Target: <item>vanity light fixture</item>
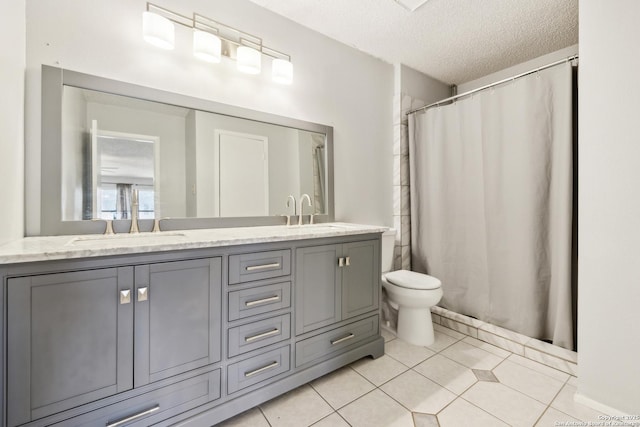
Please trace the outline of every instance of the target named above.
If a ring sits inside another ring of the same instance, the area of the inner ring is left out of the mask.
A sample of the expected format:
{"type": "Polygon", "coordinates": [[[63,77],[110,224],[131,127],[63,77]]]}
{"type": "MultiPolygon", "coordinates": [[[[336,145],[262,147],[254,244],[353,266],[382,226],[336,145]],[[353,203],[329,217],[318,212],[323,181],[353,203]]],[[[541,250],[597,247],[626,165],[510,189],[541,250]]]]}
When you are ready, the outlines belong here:
{"type": "Polygon", "coordinates": [[[175,31],[173,23],[167,18],[149,11],[145,11],[143,14],[143,38],[149,43],[157,47],[168,50],[174,49],[175,31]]]}
{"type": "Polygon", "coordinates": [[[259,51],[248,46],[239,46],[237,49],[237,69],[241,72],[249,74],[259,74],[261,71],[261,55],[259,51]]]}
{"type": "Polygon", "coordinates": [[[196,57],[207,62],[214,63],[219,63],[221,60],[221,39],[214,34],[196,29],[193,32],[193,52],[196,57]]]}
{"type": "Polygon", "coordinates": [[[284,84],[291,84],[293,79],[293,68],[290,55],[286,54],[263,45],[262,39],[196,13],[191,17],[184,16],[149,2],[147,2],[146,10],[143,14],[143,34],[146,41],[156,46],[166,49],[173,49],[175,36],[174,24],[178,24],[193,30],[193,54],[198,58],[211,63],[217,63],[221,62],[221,56],[225,56],[236,60],[238,71],[249,74],[261,74],[262,55],[272,58],[272,80],[277,83],[284,84]]]}

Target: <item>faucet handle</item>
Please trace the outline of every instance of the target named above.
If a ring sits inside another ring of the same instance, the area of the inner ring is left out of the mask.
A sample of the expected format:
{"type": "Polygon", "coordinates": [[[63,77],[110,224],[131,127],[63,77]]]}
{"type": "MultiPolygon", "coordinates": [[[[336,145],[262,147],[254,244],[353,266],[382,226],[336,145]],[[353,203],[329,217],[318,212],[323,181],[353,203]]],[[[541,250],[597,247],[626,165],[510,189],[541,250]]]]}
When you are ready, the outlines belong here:
{"type": "Polygon", "coordinates": [[[309,223],[310,225],[315,224],[314,220],[315,214],[311,213],[313,214],[310,214],[310,221],[309,223]]]}
{"type": "Polygon", "coordinates": [[[281,214],[280,216],[286,217],[286,226],[290,226],[291,224],[291,216],[286,214],[281,214]]]}
{"type": "Polygon", "coordinates": [[[115,234],[113,228],[113,220],[107,219],[105,221],[106,223],[104,235],[111,235],[115,234]]]}
{"type": "Polygon", "coordinates": [[[154,218],[154,225],[152,231],[153,232],[159,232],[161,231],[160,224],[160,219],[158,218],[154,218]]]}

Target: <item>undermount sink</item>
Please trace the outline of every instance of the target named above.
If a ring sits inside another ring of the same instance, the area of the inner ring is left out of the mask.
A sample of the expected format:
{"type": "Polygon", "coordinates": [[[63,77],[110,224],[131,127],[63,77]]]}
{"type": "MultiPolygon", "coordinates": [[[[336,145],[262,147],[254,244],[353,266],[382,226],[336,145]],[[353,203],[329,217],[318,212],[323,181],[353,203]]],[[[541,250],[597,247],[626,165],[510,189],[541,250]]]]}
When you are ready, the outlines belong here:
{"type": "Polygon", "coordinates": [[[94,235],[77,237],[71,240],[67,245],[78,246],[103,246],[110,245],[114,243],[123,244],[138,244],[161,243],[171,243],[177,241],[182,241],[186,234],[178,232],[159,232],[157,233],[122,234],[108,235],[94,235]]]}

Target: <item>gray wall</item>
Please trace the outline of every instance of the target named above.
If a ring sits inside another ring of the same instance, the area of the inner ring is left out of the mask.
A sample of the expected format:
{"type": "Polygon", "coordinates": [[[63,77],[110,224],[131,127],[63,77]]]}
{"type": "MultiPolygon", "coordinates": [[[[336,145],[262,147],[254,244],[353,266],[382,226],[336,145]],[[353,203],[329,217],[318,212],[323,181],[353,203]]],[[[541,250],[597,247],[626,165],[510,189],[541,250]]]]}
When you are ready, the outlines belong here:
{"type": "Polygon", "coordinates": [[[27,40],[26,156],[27,234],[38,234],[40,205],[40,66],[45,64],[220,102],[328,125],[334,127],[336,220],[392,225],[392,122],[393,66],[319,34],[245,0],[165,0],[162,6],[187,15],[196,12],[262,37],[267,45],[290,54],[294,65],[294,83],[289,87],[270,82],[269,61],[263,60],[264,72],[259,76],[250,76],[236,72],[234,62],[224,59],[218,67],[198,61],[191,53],[190,30],[178,27],[176,31],[176,50],[163,51],[144,42],[141,33],[141,16],[146,2],[126,0],[103,1],[99,0],[59,0],[27,2],[27,40]],[[96,26],[96,17],[110,24],[96,26]]]}
{"type": "Polygon", "coordinates": [[[0,168],[3,184],[0,201],[3,207],[0,211],[0,244],[22,237],[24,232],[24,201],[24,84],[26,35],[25,6],[25,0],[0,1],[0,94],[0,162],[0,168]]]}
{"type": "Polygon", "coordinates": [[[578,401],[588,400],[606,405],[601,411],[611,414],[621,411],[636,415],[640,413],[640,364],[637,359],[640,352],[640,312],[638,305],[640,298],[640,170],[640,141],[638,129],[640,86],[636,84],[640,71],[640,57],[638,53],[640,3],[636,0],[620,0],[615,2],[595,1],[580,2],[580,18],[579,133],[580,138],[579,161],[579,258],[578,338],[579,350],[578,401]]]}

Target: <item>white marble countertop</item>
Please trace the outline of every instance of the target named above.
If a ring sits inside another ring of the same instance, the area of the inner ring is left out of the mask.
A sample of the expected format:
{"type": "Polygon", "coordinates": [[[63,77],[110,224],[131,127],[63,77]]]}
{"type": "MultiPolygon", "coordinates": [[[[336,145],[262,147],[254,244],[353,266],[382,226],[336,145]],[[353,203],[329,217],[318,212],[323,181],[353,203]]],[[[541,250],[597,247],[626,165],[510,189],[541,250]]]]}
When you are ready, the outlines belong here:
{"type": "Polygon", "coordinates": [[[219,247],[246,244],[262,243],[353,235],[385,232],[388,227],[345,223],[327,223],[301,226],[270,226],[227,228],[169,231],[153,233],[102,235],[51,236],[39,237],[30,237],[10,242],[0,246],[0,264],[6,264],[117,255],[191,249],[219,247]]]}

